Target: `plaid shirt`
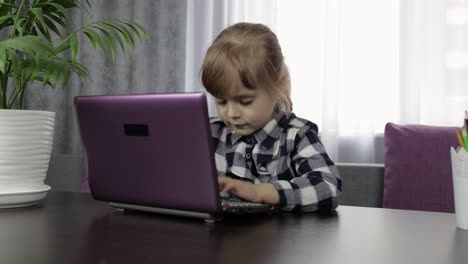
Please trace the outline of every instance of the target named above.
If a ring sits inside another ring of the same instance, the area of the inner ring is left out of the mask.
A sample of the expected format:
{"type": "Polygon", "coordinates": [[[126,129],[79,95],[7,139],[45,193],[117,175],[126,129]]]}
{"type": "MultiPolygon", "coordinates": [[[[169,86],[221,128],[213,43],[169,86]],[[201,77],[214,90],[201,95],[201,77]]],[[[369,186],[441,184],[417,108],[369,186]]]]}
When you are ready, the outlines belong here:
{"type": "Polygon", "coordinates": [[[338,206],[341,195],[341,181],[338,170],[327,154],[317,135],[318,128],[314,123],[297,117],[292,113],[278,112],[270,122],[263,128],[248,136],[242,136],[236,133],[223,122],[219,117],[211,118],[211,131],[214,142],[216,166],[219,175],[224,175],[253,183],[272,183],[279,193],[279,206],[284,210],[292,210],[313,211],[320,210],[331,211],[338,206]]]}

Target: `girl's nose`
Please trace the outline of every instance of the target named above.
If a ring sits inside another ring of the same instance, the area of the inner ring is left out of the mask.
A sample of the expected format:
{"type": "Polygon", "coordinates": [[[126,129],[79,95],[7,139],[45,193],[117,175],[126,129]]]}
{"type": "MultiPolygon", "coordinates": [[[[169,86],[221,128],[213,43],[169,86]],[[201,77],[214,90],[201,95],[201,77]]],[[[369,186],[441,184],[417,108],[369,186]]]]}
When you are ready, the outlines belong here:
{"type": "Polygon", "coordinates": [[[235,105],[237,104],[232,103],[228,103],[227,110],[227,114],[229,118],[234,118],[239,116],[239,111],[237,106],[235,105]]]}

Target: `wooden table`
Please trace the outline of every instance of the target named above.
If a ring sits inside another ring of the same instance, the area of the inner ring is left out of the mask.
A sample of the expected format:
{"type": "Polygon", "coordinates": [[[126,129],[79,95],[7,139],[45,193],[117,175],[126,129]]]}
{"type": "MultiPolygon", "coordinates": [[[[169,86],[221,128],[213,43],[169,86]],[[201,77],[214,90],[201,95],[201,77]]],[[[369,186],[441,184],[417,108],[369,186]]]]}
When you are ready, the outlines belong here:
{"type": "Polygon", "coordinates": [[[197,219],[174,217],[143,213],[124,213],[115,211],[105,203],[96,201],[87,193],[66,193],[50,192],[45,200],[32,207],[0,210],[0,263],[10,264],[19,263],[37,264],[42,263],[82,263],[234,263],[239,264],[260,263],[370,263],[374,264],[417,263],[468,263],[468,231],[456,228],[455,214],[343,206],[339,207],[335,213],[327,215],[283,213],[228,219],[221,223],[209,224],[197,219]]]}

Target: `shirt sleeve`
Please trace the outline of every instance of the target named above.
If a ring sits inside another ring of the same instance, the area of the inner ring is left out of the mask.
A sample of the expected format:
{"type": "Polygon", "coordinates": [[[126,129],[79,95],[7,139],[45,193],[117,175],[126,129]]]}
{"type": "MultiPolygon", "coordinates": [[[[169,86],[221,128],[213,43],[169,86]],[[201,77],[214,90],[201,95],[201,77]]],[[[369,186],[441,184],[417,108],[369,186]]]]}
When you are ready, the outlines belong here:
{"type": "Polygon", "coordinates": [[[226,133],[225,128],[224,122],[218,117],[213,117],[215,118],[210,118],[210,124],[214,153],[214,157],[216,165],[217,173],[219,175],[226,175],[228,170],[227,162],[225,156],[226,149],[225,144],[226,133]]]}
{"type": "Polygon", "coordinates": [[[337,168],[326,152],[315,131],[309,128],[305,133],[297,133],[294,148],[290,154],[291,160],[290,166],[296,176],[290,180],[280,180],[271,182],[278,191],[280,200],[279,205],[282,209],[290,211],[294,209],[308,212],[315,211],[331,211],[337,208],[340,202],[342,193],[341,186],[341,180],[337,168]]]}

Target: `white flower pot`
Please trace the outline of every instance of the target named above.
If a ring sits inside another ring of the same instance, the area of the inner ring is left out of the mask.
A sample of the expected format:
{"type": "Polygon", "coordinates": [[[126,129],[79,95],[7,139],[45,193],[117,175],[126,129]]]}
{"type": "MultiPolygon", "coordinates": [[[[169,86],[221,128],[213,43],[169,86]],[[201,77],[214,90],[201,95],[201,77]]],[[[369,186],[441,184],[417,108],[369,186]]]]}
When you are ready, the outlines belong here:
{"type": "Polygon", "coordinates": [[[55,113],[46,111],[20,110],[6,110],[0,109],[0,208],[24,206],[30,205],[45,197],[46,194],[50,187],[44,184],[50,160],[52,148],[55,117],[55,113]]]}

